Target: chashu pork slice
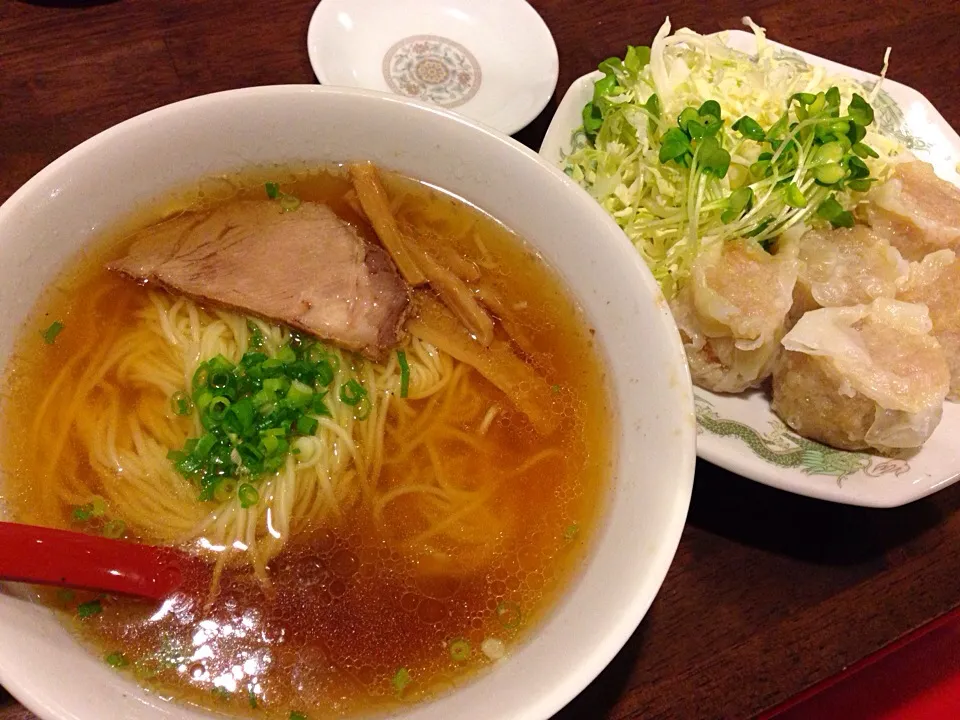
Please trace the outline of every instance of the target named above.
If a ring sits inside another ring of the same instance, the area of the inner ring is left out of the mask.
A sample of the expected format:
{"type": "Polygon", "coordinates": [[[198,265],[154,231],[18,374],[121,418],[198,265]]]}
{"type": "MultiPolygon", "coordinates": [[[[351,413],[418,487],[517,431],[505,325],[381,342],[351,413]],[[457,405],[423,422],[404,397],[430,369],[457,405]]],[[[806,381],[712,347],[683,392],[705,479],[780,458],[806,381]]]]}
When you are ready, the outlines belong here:
{"type": "Polygon", "coordinates": [[[397,344],[409,302],[409,290],[386,251],[365,241],[326,205],[305,202],[295,211],[283,212],[278,203],[259,201],[238,201],[207,211],[182,215],[138,232],[124,257],[108,264],[108,268],[140,280],[157,283],[174,292],[292,326],[347,349],[357,351],[373,359],[381,358],[386,350],[397,344]]]}

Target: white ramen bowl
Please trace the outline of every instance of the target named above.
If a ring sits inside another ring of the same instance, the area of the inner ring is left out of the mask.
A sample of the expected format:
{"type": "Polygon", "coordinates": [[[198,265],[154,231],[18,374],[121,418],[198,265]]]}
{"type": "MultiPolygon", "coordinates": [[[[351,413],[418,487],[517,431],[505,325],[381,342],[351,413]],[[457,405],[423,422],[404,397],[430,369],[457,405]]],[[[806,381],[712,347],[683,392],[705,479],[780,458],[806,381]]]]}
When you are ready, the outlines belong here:
{"type": "MultiPolygon", "coordinates": [[[[691,386],[681,345],[669,312],[650,273],[601,208],[564,175],[517,142],[459,116],[397,96],[352,89],[280,86],[230,91],[183,101],[136,117],[94,137],[55,161],[14,194],[0,209],[0,364],[6,365],[13,344],[41,291],[85,243],[137,207],[201,177],[259,164],[367,160],[448,189],[492,214],[532,244],[561,276],[586,315],[605,360],[616,421],[614,479],[586,562],[541,624],[492,669],[437,700],[409,707],[405,720],[490,720],[546,720],[579,693],[611,660],[639,624],[660,587],[676,550],[690,501],[695,458],[695,422],[691,386]]],[[[211,715],[166,702],[145,691],[78,644],[49,610],[18,597],[14,587],[0,591],[0,683],[43,720],[196,720],[211,715]]]]}

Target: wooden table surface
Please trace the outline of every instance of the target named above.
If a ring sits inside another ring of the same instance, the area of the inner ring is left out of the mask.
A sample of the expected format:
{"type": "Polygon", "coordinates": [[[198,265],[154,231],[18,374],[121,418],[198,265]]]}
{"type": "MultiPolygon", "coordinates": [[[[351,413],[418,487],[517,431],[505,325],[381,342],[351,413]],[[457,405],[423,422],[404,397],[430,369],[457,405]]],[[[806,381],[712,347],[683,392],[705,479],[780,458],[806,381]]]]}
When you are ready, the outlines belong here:
{"type": "MultiPolygon", "coordinates": [[[[775,705],[960,604],[960,484],[902,509],[879,511],[832,505],[768,489],[702,462],[698,466],[691,512],[675,561],[646,619],[610,666],[556,719],[750,717],[775,705]]],[[[314,82],[304,40],[315,0],[190,0],[42,1],[0,0],[0,201],[64,151],[117,122],[166,103],[209,92],[252,85],[314,82]]],[[[744,13],[767,28],[770,38],[865,70],[878,71],[886,46],[894,47],[888,76],[924,93],[954,127],[960,127],[960,100],[956,54],[960,46],[960,4],[952,0],[858,3],[815,0],[794,3],[737,1],[644,3],[633,0],[535,0],[535,4],[553,33],[559,50],[560,76],[553,103],[518,138],[537,149],[554,107],[572,81],[609,55],[622,54],[627,44],[648,44],[667,13],[677,28],[686,25],[702,32],[738,27],[744,13]]],[[[0,720],[21,720],[34,717],[0,689],[0,720]]]]}

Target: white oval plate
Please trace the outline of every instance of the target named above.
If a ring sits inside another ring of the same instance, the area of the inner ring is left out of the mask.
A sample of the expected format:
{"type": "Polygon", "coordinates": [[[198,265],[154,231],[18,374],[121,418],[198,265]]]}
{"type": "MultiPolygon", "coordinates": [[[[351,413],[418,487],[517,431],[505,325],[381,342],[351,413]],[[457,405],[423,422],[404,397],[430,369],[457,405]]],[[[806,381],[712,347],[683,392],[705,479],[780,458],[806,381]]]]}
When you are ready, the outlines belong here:
{"type": "Polygon", "coordinates": [[[558,54],[552,35],[538,13],[524,0],[325,0],[315,9],[307,34],[308,53],[314,73],[322,84],[356,87],[388,92],[425,101],[464,115],[509,135],[523,128],[539,115],[555,90],[558,74],[558,54]]]}
{"type": "MultiPolygon", "coordinates": [[[[760,391],[736,395],[720,395],[695,387],[698,424],[698,455],[706,460],[755,481],[801,495],[866,507],[895,507],[925,497],[957,481],[960,476],[960,404],[946,403],[941,423],[926,444],[909,459],[892,459],[871,454],[840,451],[803,438],[789,430],[771,410],[768,397],[760,391]]],[[[960,138],[926,98],[906,85],[887,80],[874,104],[878,123],[904,143],[916,156],[933,164],[939,175],[959,186],[960,138]]],[[[581,109],[592,97],[594,82],[603,75],[598,71],[577,79],[565,94],[543,140],[539,153],[549,162],[561,165],[563,158],[577,142],[581,142],[581,109]]],[[[772,42],[780,57],[824,67],[834,74],[841,74],[872,84],[877,76],[772,42]]],[[[750,54],[757,52],[754,34],[741,31],[728,31],[727,45],[750,54]]]]}

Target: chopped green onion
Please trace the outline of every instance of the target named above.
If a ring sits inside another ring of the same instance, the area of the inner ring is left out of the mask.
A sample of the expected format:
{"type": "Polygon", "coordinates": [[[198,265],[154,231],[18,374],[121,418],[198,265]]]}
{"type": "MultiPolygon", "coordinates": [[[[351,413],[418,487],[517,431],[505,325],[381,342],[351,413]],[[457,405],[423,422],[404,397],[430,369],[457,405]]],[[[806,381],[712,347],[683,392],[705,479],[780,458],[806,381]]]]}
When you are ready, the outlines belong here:
{"type": "Polygon", "coordinates": [[[183,391],[176,391],[171,398],[171,405],[174,413],[179,416],[189,415],[192,409],[192,403],[188,395],[183,391]]]}
{"type": "Polygon", "coordinates": [[[208,363],[201,363],[195,371],[192,380],[192,387],[205,387],[208,379],[208,363]]]}
{"type": "Polygon", "coordinates": [[[238,494],[238,484],[236,480],[232,478],[222,478],[216,485],[213,496],[217,502],[222,503],[232,499],[238,494]]]}
{"type": "Polygon", "coordinates": [[[91,601],[82,603],[77,606],[77,614],[79,618],[84,619],[102,613],[102,606],[100,600],[93,600],[91,601]]]}
{"type": "Polygon", "coordinates": [[[470,644],[466,639],[459,638],[451,641],[449,648],[449,652],[452,659],[458,662],[463,662],[470,658],[471,648],[470,644]]]}
{"type": "Polygon", "coordinates": [[[123,520],[117,519],[111,519],[104,524],[102,531],[104,537],[112,539],[119,539],[126,533],[126,526],[123,520]]]}
{"type": "Polygon", "coordinates": [[[301,415],[296,422],[296,428],[299,435],[306,436],[311,436],[315,435],[316,431],[319,426],[319,422],[314,418],[306,415],[301,415]]]}
{"type": "Polygon", "coordinates": [[[107,654],[104,658],[108,665],[115,668],[119,668],[127,666],[129,663],[123,654],[118,651],[107,654]]]}
{"type": "Polygon", "coordinates": [[[351,379],[341,386],[339,393],[340,400],[346,404],[352,406],[358,405],[363,398],[367,396],[367,392],[359,382],[355,379],[351,379]]]}
{"type": "Polygon", "coordinates": [[[226,396],[216,396],[211,401],[206,411],[212,418],[218,421],[223,419],[231,405],[231,401],[226,396]]]}
{"type": "Polygon", "coordinates": [[[244,397],[231,405],[226,418],[225,425],[228,429],[236,433],[246,434],[252,431],[255,418],[255,409],[252,401],[250,397],[244,397]]]}
{"type": "Polygon", "coordinates": [[[280,438],[275,434],[269,432],[265,432],[261,434],[262,436],[262,444],[267,453],[272,453],[276,452],[280,444],[280,438]]]}
{"type": "Polygon", "coordinates": [[[406,356],[405,351],[399,350],[397,354],[398,361],[401,373],[400,378],[400,397],[405,399],[408,395],[410,371],[408,362],[406,356]]]}
{"type": "Polygon", "coordinates": [[[253,709],[257,709],[258,705],[256,695],[252,689],[248,691],[248,702],[252,710],[253,709]]]}
{"type": "Polygon", "coordinates": [[[295,379],[292,383],[286,395],[286,399],[290,404],[299,409],[305,408],[311,402],[313,391],[311,387],[295,379]]]}
{"type": "Polygon", "coordinates": [[[84,504],[86,505],[74,507],[71,516],[72,520],[76,522],[86,522],[92,517],[93,507],[91,503],[84,504]]]}
{"type": "Polygon", "coordinates": [[[561,390],[561,386],[558,384],[555,384],[551,385],[551,392],[554,394],[559,394],[561,390]]]}
{"type": "MultiPolygon", "coordinates": [[[[274,394],[283,390],[284,384],[283,380],[279,378],[268,378],[263,381],[262,389],[266,392],[274,394]]],[[[267,365],[265,361],[264,365],[267,365]]]]}
{"type": "Polygon", "coordinates": [[[355,418],[360,421],[366,420],[369,416],[372,409],[371,403],[367,397],[363,397],[357,407],[357,411],[355,415],[355,418]]]}
{"type": "MultiPolygon", "coordinates": [[[[296,437],[314,435],[319,427],[318,417],[333,415],[324,401],[328,391],[323,389],[335,381],[340,362],[338,355],[311,338],[292,332],[286,344],[277,349],[275,358],[260,350],[249,349],[236,364],[219,355],[198,365],[188,392],[204,429],[199,437],[189,438],[180,449],[171,449],[167,455],[179,473],[198,487],[198,500],[224,502],[241,494],[241,488],[225,480],[236,478],[247,484],[266,474],[278,471],[284,464],[296,437]]],[[[358,416],[366,417],[371,408],[366,391],[358,381],[352,380],[341,386],[341,393],[351,405],[358,406],[358,416]]],[[[242,498],[256,503],[250,490],[243,490],[242,498]]]]}
{"type": "Polygon", "coordinates": [[[209,368],[206,384],[212,389],[217,391],[224,390],[230,387],[232,379],[232,369],[216,368],[209,368]]]}
{"type": "Polygon", "coordinates": [[[219,686],[212,688],[211,693],[213,695],[222,701],[227,701],[232,697],[232,693],[224,688],[219,686]]]}
{"type": "Polygon", "coordinates": [[[258,349],[262,347],[264,343],[264,337],[259,327],[258,327],[253,321],[249,320],[247,322],[247,328],[249,335],[249,339],[248,343],[251,348],[258,349]]]}
{"type": "Polygon", "coordinates": [[[213,449],[217,442],[216,438],[211,435],[205,435],[198,440],[193,451],[194,455],[200,459],[204,459],[208,457],[213,449]]]}
{"type": "Polygon", "coordinates": [[[91,498],[89,505],[91,516],[99,518],[104,516],[107,510],[107,504],[103,497],[96,495],[91,498]]]}
{"type": "Polygon", "coordinates": [[[291,711],[288,720],[308,720],[307,715],[301,712],[297,711],[291,711]]]}
{"type": "Polygon", "coordinates": [[[283,363],[279,358],[270,358],[263,361],[256,368],[258,374],[265,378],[272,379],[276,379],[276,377],[284,372],[283,363]]]}
{"type": "Polygon", "coordinates": [[[208,407],[214,396],[213,393],[206,389],[204,389],[196,394],[195,403],[198,410],[203,411],[208,407]]]}
{"type": "Polygon", "coordinates": [[[62,588],[57,591],[57,599],[62,603],[67,604],[73,601],[75,597],[75,593],[69,589],[62,588]]]}
{"type": "Polygon", "coordinates": [[[285,212],[289,212],[297,210],[301,203],[300,199],[294,196],[286,194],[282,194],[280,198],[280,207],[285,212]]]}
{"type": "Polygon", "coordinates": [[[331,368],[334,373],[339,372],[341,365],[340,357],[337,355],[327,355],[325,359],[327,360],[331,368]]]}
{"type": "Polygon", "coordinates": [[[401,694],[407,686],[411,683],[412,679],[409,672],[406,668],[400,667],[393,677],[392,682],[395,691],[399,694],[401,694]]]}
{"type": "Polygon", "coordinates": [[[57,337],[64,328],[64,324],[58,320],[53,322],[52,324],[41,333],[45,342],[50,345],[54,344],[57,337]]]}
{"type": "Polygon", "coordinates": [[[248,483],[244,483],[239,486],[238,493],[238,497],[240,501],[241,507],[245,509],[253,506],[258,503],[260,498],[258,490],[252,485],[248,483]]]}
{"type": "Polygon", "coordinates": [[[279,184],[275,182],[265,182],[265,189],[267,196],[271,199],[276,199],[280,193],[279,184]]]}
{"type": "Polygon", "coordinates": [[[563,534],[565,539],[569,541],[574,539],[579,533],[579,528],[578,524],[574,523],[566,527],[563,534]]]}
{"type": "Polygon", "coordinates": [[[521,610],[517,603],[510,601],[505,601],[498,604],[495,611],[497,618],[503,627],[510,629],[514,629],[519,626],[522,618],[521,610]]]}
{"type": "Polygon", "coordinates": [[[334,357],[337,361],[336,365],[332,364],[329,359],[325,358],[317,361],[314,365],[313,371],[315,372],[315,385],[325,387],[329,385],[333,382],[336,372],[339,368],[339,360],[334,357]]]}

